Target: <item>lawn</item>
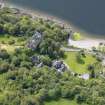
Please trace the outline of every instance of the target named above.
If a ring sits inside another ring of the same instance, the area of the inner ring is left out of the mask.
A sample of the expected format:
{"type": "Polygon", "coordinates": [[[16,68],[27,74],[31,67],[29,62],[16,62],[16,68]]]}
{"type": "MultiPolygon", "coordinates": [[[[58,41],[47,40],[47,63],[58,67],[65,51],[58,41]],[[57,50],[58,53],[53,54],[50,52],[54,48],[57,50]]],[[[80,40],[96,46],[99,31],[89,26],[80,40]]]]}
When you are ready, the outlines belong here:
{"type": "Polygon", "coordinates": [[[70,69],[77,73],[83,74],[84,73],[88,73],[88,65],[91,64],[95,63],[97,61],[96,58],[89,54],[86,54],[86,58],[83,58],[85,62],[84,64],[81,64],[77,62],[76,56],[78,52],[65,52],[66,57],[65,58],[64,60],[66,64],[70,67],[70,69]]]}
{"type": "Polygon", "coordinates": [[[73,101],[65,99],[61,99],[56,101],[45,102],[45,105],[88,105],[86,104],[78,104],[74,99],[73,101]]]}
{"type": "Polygon", "coordinates": [[[74,101],[72,101],[64,99],[59,99],[61,100],[47,102],[46,101],[45,105],[79,105],[74,101]]]}

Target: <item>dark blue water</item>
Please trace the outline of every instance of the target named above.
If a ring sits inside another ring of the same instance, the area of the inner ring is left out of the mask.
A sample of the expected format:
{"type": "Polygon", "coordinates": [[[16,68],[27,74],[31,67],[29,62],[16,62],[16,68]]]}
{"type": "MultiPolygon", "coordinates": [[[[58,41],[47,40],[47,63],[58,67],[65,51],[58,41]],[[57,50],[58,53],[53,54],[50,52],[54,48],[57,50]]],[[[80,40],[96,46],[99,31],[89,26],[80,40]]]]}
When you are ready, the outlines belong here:
{"type": "Polygon", "coordinates": [[[46,13],[50,14],[68,21],[81,30],[83,30],[92,35],[96,36],[103,37],[105,38],[105,7],[105,0],[8,0],[10,3],[24,7],[26,7],[30,8],[34,10],[39,10],[46,13]]]}

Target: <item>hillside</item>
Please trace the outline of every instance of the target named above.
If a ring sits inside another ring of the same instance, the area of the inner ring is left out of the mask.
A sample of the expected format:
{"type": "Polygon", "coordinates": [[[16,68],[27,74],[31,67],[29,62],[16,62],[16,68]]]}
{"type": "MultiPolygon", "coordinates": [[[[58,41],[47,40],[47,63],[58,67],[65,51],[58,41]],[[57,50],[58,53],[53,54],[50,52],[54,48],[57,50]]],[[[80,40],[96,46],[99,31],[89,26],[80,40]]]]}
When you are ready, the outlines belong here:
{"type": "Polygon", "coordinates": [[[88,54],[82,50],[78,52],[66,52],[62,48],[62,46],[67,46],[68,38],[70,34],[63,27],[56,23],[50,20],[45,20],[41,18],[34,18],[29,14],[20,12],[22,10],[16,11],[16,9],[4,7],[4,8],[0,9],[0,105],[54,105],[58,105],[59,102],[62,105],[100,105],[105,105],[105,83],[104,72],[101,72],[104,68],[101,63],[100,59],[92,53],[88,54]],[[84,72],[89,74],[90,78],[86,80],[78,77],[84,72]],[[84,71],[80,68],[86,69],[84,71]],[[71,70],[72,67],[72,72],[71,70]]]}

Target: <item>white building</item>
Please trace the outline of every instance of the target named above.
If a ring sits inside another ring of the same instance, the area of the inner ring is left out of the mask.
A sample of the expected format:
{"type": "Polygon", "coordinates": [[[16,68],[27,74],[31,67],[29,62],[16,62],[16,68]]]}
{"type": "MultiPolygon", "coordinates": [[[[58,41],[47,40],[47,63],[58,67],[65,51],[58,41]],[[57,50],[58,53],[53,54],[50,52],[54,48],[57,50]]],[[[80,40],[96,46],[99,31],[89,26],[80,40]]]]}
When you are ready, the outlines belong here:
{"type": "Polygon", "coordinates": [[[88,75],[90,74],[84,74],[78,77],[81,78],[85,80],[88,80],[90,76],[88,75]]]}

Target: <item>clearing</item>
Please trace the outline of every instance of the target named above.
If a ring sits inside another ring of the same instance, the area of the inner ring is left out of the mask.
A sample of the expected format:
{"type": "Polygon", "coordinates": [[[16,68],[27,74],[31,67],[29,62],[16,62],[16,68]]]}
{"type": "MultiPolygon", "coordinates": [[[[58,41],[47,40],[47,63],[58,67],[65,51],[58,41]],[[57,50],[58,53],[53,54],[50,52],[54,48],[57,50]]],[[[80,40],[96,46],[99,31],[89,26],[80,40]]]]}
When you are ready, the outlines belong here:
{"type": "MultiPolygon", "coordinates": [[[[80,105],[75,101],[73,99],[73,101],[65,99],[59,99],[61,100],[54,101],[50,101],[45,103],[45,105],[80,105]]],[[[83,105],[87,105],[85,104],[80,104],[83,105]]]]}
{"type": "Polygon", "coordinates": [[[66,56],[64,60],[66,64],[70,67],[70,69],[77,73],[82,74],[90,72],[88,70],[88,65],[91,64],[93,64],[98,61],[96,59],[95,57],[92,57],[94,56],[90,54],[86,54],[86,58],[83,58],[85,62],[84,64],[81,64],[77,62],[77,58],[76,57],[78,53],[79,52],[65,52],[65,54],[66,56]]]}

